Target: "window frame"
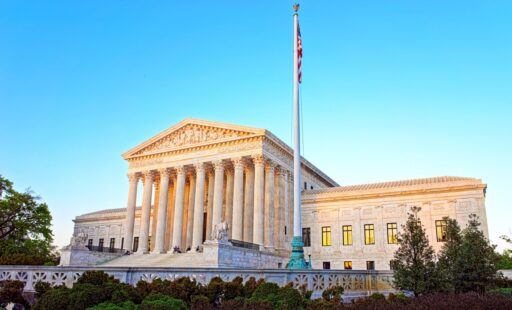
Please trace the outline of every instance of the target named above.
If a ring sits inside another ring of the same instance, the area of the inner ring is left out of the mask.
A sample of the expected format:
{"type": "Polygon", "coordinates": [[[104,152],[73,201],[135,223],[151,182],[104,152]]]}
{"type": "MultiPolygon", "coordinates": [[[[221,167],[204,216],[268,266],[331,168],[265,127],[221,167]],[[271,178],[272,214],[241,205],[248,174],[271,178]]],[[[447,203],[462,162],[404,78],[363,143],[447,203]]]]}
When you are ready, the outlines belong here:
{"type": "Polygon", "coordinates": [[[331,234],[331,226],[322,226],[322,235],[321,233],[322,239],[322,246],[330,246],[332,245],[331,234]]]}
{"type": "Polygon", "coordinates": [[[435,221],[436,233],[436,238],[437,242],[446,242],[447,240],[447,221],[445,220],[437,220],[435,221]],[[439,235],[441,232],[441,236],[439,235]],[[444,232],[444,236],[443,234],[444,232]]]}
{"type": "Polygon", "coordinates": [[[373,224],[364,224],[364,237],[365,245],[375,245],[375,225],[373,224]]]}
{"type": "Polygon", "coordinates": [[[353,230],[352,225],[343,225],[342,228],[342,245],[345,246],[352,246],[353,244],[353,230]]]}
{"type": "Polygon", "coordinates": [[[134,237],[132,249],[133,254],[134,253],[138,251],[139,241],[139,237],[137,236],[138,237],[134,237]]]}
{"type": "Polygon", "coordinates": [[[302,240],[305,248],[306,247],[311,247],[311,228],[309,227],[306,227],[302,228],[302,240]]]}
{"type": "Polygon", "coordinates": [[[369,270],[375,270],[375,261],[366,261],[366,269],[369,270]],[[373,268],[370,268],[371,267],[373,268]]]}
{"type": "Polygon", "coordinates": [[[110,238],[109,249],[110,252],[113,252],[115,248],[115,238],[110,238]]]}
{"type": "Polygon", "coordinates": [[[352,270],[353,268],[353,262],[351,261],[344,261],[344,270],[352,270]]]}
{"type": "Polygon", "coordinates": [[[392,222],[394,223],[387,223],[387,240],[388,244],[398,244],[398,226],[396,222],[392,222]],[[390,227],[390,225],[394,225],[394,227],[390,227]],[[391,235],[390,237],[390,233],[391,231],[391,235]]]}

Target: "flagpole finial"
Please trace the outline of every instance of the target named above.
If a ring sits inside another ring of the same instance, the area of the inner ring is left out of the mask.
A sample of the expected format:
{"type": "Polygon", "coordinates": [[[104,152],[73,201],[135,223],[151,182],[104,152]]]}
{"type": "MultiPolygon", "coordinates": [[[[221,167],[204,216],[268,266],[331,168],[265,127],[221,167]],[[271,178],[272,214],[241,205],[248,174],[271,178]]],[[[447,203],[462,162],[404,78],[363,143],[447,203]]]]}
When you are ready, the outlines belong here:
{"type": "Polygon", "coordinates": [[[294,8],[295,13],[297,13],[300,7],[300,4],[297,3],[293,5],[293,10],[294,8]]]}

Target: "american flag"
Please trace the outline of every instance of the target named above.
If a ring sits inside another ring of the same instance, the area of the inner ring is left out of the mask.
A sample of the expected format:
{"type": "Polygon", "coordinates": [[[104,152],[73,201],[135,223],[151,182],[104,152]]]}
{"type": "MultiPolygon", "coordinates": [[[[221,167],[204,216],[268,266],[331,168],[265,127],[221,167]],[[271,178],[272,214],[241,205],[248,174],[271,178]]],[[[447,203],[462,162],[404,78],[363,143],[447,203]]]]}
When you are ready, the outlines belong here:
{"type": "Polygon", "coordinates": [[[301,25],[297,24],[297,42],[298,60],[298,82],[301,83],[302,72],[301,69],[302,51],[302,42],[300,30],[300,26],[301,25]]]}

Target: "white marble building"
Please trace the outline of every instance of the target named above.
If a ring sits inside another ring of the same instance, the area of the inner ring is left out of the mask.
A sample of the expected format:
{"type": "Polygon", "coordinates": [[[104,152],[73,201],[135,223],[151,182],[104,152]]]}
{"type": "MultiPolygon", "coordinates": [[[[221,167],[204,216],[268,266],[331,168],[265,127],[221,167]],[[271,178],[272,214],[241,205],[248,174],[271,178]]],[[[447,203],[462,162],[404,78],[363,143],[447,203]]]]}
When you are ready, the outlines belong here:
{"type": "MultiPolygon", "coordinates": [[[[123,154],[128,163],[128,208],[109,209],[77,216],[75,220],[75,234],[83,232],[87,233],[88,244],[96,249],[126,249],[136,254],[112,260],[109,265],[122,265],[159,264],[163,266],[202,266],[216,233],[224,222],[229,225],[228,239],[245,242],[239,244],[235,251],[242,251],[239,246],[253,248],[229,258],[228,262],[242,260],[251,253],[252,261],[269,259],[264,267],[283,268],[289,254],[293,228],[292,149],[268,130],[192,119],[187,119],[123,154]],[[136,207],[137,195],[142,195],[142,206],[136,207]],[[138,182],[142,182],[143,191],[137,192],[138,182]],[[178,248],[183,254],[169,254],[178,248]]],[[[442,245],[442,217],[449,216],[464,224],[470,212],[479,215],[486,234],[485,195],[486,185],[479,180],[470,178],[444,177],[342,187],[304,158],[302,162],[302,217],[306,256],[310,254],[314,268],[342,269],[346,268],[387,270],[395,247],[393,235],[400,230],[412,205],[421,207],[419,214],[436,249],[442,245]]]]}

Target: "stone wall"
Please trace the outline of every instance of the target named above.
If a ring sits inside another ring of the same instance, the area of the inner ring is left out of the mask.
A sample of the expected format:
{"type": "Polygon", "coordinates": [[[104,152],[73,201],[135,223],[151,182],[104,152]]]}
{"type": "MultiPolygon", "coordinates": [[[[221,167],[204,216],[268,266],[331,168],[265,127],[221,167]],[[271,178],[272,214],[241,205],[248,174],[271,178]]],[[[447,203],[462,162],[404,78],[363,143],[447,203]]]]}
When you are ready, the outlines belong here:
{"type": "Polygon", "coordinates": [[[391,285],[392,281],[392,273],[383,271],[350,270],[319,270],[253,269],[241,270],[225,268],[151,268],[103,267],[99,266],[89,267],[76,267],[26,266],[0,266],[0,281],[7,280],[19,280],[25,283],[25,291],[30,292],[34,291],[34,286],[37,281],[49,282],[52,286],[64,285],[71,287],[86,270],[101,270],[113,276],[120,281],[134,285],[140,280],[151,282],[158,278],[172,280],[182,277],[188,277],[204,284],[208,283],[212,278],[218,276],[227,282],[241,276],[245,282],[251,277],[277,283],[282,286],[291,282],[296,288],[302,285],[306,285],[307,289],[314,292],[313,297],[320,297],[323,290],[335,285],[342,285],[345,289],[344,298],[349,299],[358,296],[368,295],[375,292],[386,293],[394,291],[391,285]]]}

